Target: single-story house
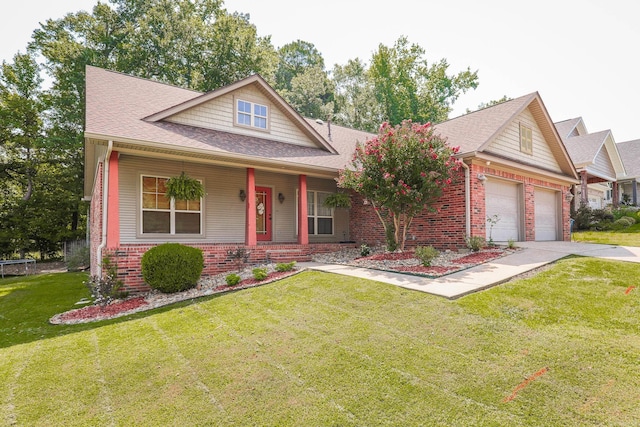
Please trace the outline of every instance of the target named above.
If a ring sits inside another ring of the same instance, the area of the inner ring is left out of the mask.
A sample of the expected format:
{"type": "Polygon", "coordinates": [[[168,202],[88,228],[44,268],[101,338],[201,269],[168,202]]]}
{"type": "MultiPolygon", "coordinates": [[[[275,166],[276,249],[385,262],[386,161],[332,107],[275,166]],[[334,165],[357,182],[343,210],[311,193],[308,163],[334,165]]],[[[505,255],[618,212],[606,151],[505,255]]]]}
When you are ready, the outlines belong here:
{"type": "Polygon", "coordinates": [[[640,189],[640,140],[635,140],[617,143],[617,147],[623,162],[626,174],[625,178],[619,181],[619,185],[621,192],[621,200],[636,206],[638,206],[640,199],[637,197],[640,189]]]}
{"type": "Polygon", "coordinates": [[[581,117],[554,123],[580,176],[580,186],[574,190],[576,197],[574,201],[574,209],[584,204],[596,209],[601,209],[610,204],[617,206],[619,198],[618,180],[625,178],[625,168],[611,130],[589,133],[581,117]]]}
{"type": "MultiPolygon", "coordinates": [[[[364,143],[372,134],[301,117],[257,74],[206,94],[94,67],[86,68],[85,196],[90,202],[89,220],[92,274],[101,274],[101,259],[108,255],[118,265],[119,276],[131,292],[146,290],[140,271],[140,258],[147,249],[164,242],[179,242],[203,249],[205,257],[204,276],[234,269],[234,253],[243,248],[250,253],[249,262],[308,260],[312,253],[336,250],[349,245],[384,243],[384,237],[370,206],[355,194],[351,209],[330,209],[322,204],[327,196],[338,191],[335,180],[339,170],[349,163],[357,143],[364,143]],[[200,200],[176,201],[165,197],[165,181],[184,172],[203,183],[206,195],[200,200]]],[[[424,215],[413,224],[409,244],[430,244],[442,249],[463,247],[465,235],[489,236],[486,216],[499,215],[500,219],[492,231],[494,240],[569,240],[569,188],[578,181],[575,169],[539,95],[535,93],[436,125],[436,130],[448,138],[451,145],[461,147],[459,154],[464,163],[464,172],[441,199],[440,215],[424,215]]]]}

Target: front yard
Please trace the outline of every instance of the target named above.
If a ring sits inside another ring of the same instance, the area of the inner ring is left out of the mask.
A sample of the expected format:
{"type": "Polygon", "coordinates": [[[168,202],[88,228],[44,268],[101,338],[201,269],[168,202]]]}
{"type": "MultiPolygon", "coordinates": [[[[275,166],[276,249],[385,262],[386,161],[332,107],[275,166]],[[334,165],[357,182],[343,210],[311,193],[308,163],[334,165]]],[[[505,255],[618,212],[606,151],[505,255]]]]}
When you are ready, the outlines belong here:
{"type": "Polygon", "coordinates": [[[453,301],[374,282],[309,271],[268,285],[177,304],[173,306],[110,321],[70,326],[47,325],[48,318],[86,296],[82,274],[60,274],[0,280],[0,425],[281,425],[438,425],[457,426],[593,425],[632,426],[640,417],[640,365],[639,264],[570,257],[532,278],[509,283],[453,301]]]}

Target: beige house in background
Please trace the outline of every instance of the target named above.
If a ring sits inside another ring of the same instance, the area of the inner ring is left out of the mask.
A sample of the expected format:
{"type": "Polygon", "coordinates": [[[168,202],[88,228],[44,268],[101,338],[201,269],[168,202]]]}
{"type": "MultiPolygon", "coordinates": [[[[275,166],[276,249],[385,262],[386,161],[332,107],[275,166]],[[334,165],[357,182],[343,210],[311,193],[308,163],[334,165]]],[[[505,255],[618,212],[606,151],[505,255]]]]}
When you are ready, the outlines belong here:
{"type": "Polygon", "coordinates": [[[622,201],[628,200],[628,202],[636,206],[639,204],[640,200],[638,196],[640,192],[640,139],[625,142],[617,143],[617,147],[624,164],[626,174],[625,178],[619,181],[619,185],[621,190],[621,197],[622,201]]]}
{"type": "Polygon", "coordinates": [[[554,123],[562,139],[580,177],[580,184],[575,190],[574,208],[577,208],[582,205],[587,205],[598,210],[610,204],[616,206],[620,200],[618,180],[625,178],[625,168],[611,131],[607,130],[593,133],[588,132],[582,118],[580,117],[554,123]]]}

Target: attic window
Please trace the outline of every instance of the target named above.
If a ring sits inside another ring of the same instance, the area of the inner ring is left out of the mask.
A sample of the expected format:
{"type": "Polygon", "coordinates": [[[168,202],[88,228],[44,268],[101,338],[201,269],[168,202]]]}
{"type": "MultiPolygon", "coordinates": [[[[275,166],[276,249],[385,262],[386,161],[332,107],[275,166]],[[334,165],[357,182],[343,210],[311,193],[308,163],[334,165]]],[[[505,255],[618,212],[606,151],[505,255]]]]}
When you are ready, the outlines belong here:
{"type": "Polygon", "coordinates": [[[244,100],[238,99],[236,105],[236,124],[263,130],[268,130],[268,106],[244,100]]]}
{"type": "Polygon", "coordinates": [[[532,145],[532,129],[520,123],[520,151],[527,154],[533,154],[532,145]]]}

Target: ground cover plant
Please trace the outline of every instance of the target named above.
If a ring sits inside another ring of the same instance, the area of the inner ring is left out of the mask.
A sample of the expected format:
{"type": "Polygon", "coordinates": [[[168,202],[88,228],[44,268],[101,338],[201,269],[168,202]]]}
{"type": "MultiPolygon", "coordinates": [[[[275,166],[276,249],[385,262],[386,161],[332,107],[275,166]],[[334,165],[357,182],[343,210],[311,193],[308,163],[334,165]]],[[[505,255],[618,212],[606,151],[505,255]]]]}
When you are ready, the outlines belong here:
{"type": "Polygon", "coordinates": [[[412,425],[559,425],[631,425],[640,418],[638,366],[639,295],[632,278],[640,277],[640,265],[577,257],[566,259],[538,275],[452,301],[380,283],[310,271],[268,285],[196,300],[115,320],[75,326],[49,326],[46,319],[88,295],[82,274],[72,273],[0,280],[0,425],[412,425]]]}

